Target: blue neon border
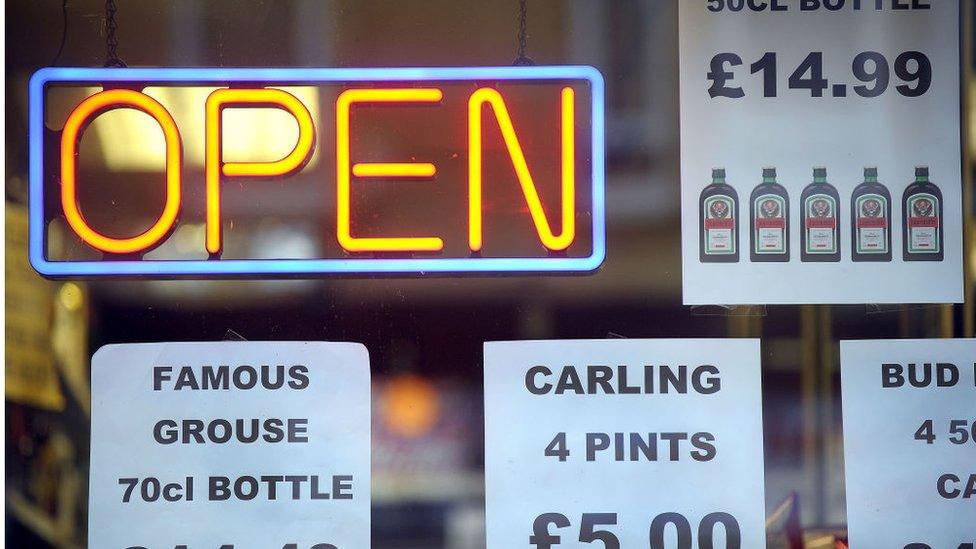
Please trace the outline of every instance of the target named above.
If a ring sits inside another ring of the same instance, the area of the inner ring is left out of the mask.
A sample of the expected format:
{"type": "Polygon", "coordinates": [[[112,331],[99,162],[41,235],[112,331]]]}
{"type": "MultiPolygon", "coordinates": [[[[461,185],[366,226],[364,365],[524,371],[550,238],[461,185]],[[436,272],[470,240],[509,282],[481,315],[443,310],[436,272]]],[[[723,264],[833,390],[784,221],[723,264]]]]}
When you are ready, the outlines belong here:
{"type": "Polygon", "coordinates": [[[596,270],[605,260],[605,159],[604,78],[596,68],[589,66],[519,66],[513,67],[394,68],[86,68],[52,67],[40,69],[32,75],[29,85],[29,206],[29,259],[34,268],[43,275],[53,277],[80,276],[85,277],[151,275],[167,276],[228,275],[242,276],[395,273],[485,273],[584,272],[596,270]],[[210,83],[251,81],[268,82],[450,81],[461,80],[548,80],[582,79],[590,82],[592,110],[592,254],[583,258],[306,259],[153,260],[141,261],[48,261],[43,255],[43,180],[44,88],[49,83],[93,82],[210,83]]]}

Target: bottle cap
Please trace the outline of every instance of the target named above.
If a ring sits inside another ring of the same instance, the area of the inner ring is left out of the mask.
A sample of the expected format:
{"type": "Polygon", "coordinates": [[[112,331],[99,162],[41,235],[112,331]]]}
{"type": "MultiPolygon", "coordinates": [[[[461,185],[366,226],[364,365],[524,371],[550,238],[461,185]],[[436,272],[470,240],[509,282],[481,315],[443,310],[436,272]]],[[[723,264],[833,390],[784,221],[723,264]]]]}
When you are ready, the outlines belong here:
{"type": "Polygon", "coordinates": [[[816,178],[826,178],[826,168],[824,167],[816,167],[814,168],[813,169],[813,176],[816,178]]]}
{"type": "Polygon", "coordinates": [[[712,171],[712,178],[718,179],[719,178],[724,179],[726,176],[726,172],[724,168],[713,168],[712,171]]]}
{"type": "Polygon", "coordinates": [[[877,178],[878,172],[877,167],[865,167],[864,170],[864,177],[867,178],[877,178]]]}
{"type": "Polygon", "coordinates": [[[928,177],[929,175],[929,170],[928,166],[917,166],[915,169],[915,173],[916,177],[928,177]]]}
{"type": "Polygon", "coordinates": [[[767,168],[763,168],[762,173],[763,178],[775,178],[776,176],[776,168],[772,167],[765,167],[767,168]]]}

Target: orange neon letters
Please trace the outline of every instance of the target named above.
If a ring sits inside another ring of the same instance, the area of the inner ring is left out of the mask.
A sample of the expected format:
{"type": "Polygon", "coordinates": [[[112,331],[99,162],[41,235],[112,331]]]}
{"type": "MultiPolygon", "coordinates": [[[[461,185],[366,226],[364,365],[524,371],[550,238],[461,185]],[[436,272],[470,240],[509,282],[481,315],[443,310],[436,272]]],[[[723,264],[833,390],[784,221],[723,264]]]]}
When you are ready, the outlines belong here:
{"type": "MultiPolygon", "coordinates": [[[[61,200],[67,223],[83,241],[103,252],[121,254],[143,252],[159,244],[173,228],[181,207],[181,177],[182,145],[179,131],[170,113],[157,101],[139,91],[113,88],[88,97],[67,118],[61,140],[61,200]],[[153,117],[164,131],[166,149],[166,202],[161,214],[152,227],[134,238],[113,238],[100,234],[88,225],[77,204],[77,156],[79,139],[87,124],[101,113],[116,108],[135,108],[153,117]]],[[[285,176],[302,169],[312,155],[315,141],[315,130],[310,113],[298,98],[284,90],[271,88],[245,89],[217,89],[206,99],[205,122],[206,248],[211,255],[219,255],[222,247],[220,183],[222,177],[271,178],[285,176]],[[222,156],[222,110],[229,107],[280,108],[291,114],[298,124],[298,139],[292,151],[281,159],[267,162],[224,162],[222,156]]],[[[468,101],[468,244],[472,253],[481,251],[483,244],[483,107],[487,103],[494,114],[537,233],[545,248],[552,251],[567,250],[575,241],[575,129],[574,90],[568,86],[561,89],[561,168],[560,233],[555,233],[541,201],[503,97],[496,89],[483,87],[471,94],[468,101]]],[[[352,163],[350,149],[350,116],[353,105],[359,103],[440,103],[444,94],[437,88],[370,88],[343,90],[336,102],[336,155],[337,239],[343,249],[350,252],[435,252],[444,249],[443,239],[434,236],[388,237],[353,237],[351,225],[351,178],[431,178],[438,172],[434,164],[421,162],[352,163]]]]}
{"type": "Polygon", "coordinates": [[[205,170],[206,188],[206,246],[209,253],[218,254],[222,249],[220,203],[220,177],[255,177],[270,178],[286,176],[300,170],[310,158],[314,147],[315,132],[310,113],[303,103],[293,95],[283,90],[275,89],[218,89],[209,95],[206,104],[205,170]],[[221,120],[222,109],[229,107],[273,107],[286,109],[298,122],[298,138],[294,149],[283,158],[272,162],[222,162],[222,137],[221,120]]]}
{"type": "Polygon", "coordinates": [[[61,167],[61,201],[67,223],[82,240],[93,247],[104,252],[122,254],[145,251],[159,244],[173,227],[181,207],[181,160],[182,150],[180,134],[174,119],[162,105],[150,97],[137,91],[122,89],[101,91],[89,97],[76,107],[68,117],[63,130],[60,147],[61,167]],[[102,235],[89,226],[79,208],[77,201],[77,171],[76,160],[79,139],[85,128],[99,114],[117,108],[135,108],[153,117],[163,130],[165,145],[166,200],[161,215],[151,227],[140,235],[129,238],[113,238],[102,235]]]}
{"type": "Polygon", "coordinates": [[[561,231],[559,235],[554,234],[547,219],[508,112],[501,94],[493,88],[480,88],[470,96],[468,107],[469,167],[469,249],[476,252],[481,250],[483,243],[482,202],[482,104],[487,103],[492,107],[538,234],[544,246],[549,250],[558,251],[567,249],[575,239],[575,188],[574,93],[572,88],[564,87],[561,94],[561,166],[562,170],[561,189],[561,231]]]}
{"type": "Polygon", "coordinates": [[[439,102],[443,96],[441,90],[432,88],[416,89],[350,89],[341,93],[336,104],[336,152],[337,174],[337,239],[345,250],[354,252],[375,251],[440,251],[443,247],[443,240],[437,237],[355,237],[351,236],[350,205],[350,173],[357,177],[432,177],[436,172],[435,165],[428,163],[357,163],[350,168],[350,110],[353,103],[396,103],[439,102]]]}

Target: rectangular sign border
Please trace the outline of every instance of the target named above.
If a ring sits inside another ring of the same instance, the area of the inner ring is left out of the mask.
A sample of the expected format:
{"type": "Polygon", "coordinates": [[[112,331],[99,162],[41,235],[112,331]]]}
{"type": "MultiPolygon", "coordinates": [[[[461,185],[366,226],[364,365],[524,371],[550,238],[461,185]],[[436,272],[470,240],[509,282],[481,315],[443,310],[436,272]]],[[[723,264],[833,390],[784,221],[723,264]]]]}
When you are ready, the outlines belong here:
{"type": "Polygon", "coordinates": [[[600,72],[592,66],[503,66],[499,67],[374,68],[97,68],[51,67],[40,69],[32,75],[29,85],[29,256],[31,264],[40,274],[50,277],[127,277],[145,275],[168,277],[298,276],[324,274],[375,274],[575,272],[588,272],[598,269],[605,259],[605,188],[604,81],[600,72]],[[267,259],[104,261],[49,261],[44,256],[43,166],[44,90],[49,82],[123,82],[184,83],[257,82],[278,83],[412,81],[512,80],[561,80],[586,79],[591,85],[592,183],[592,253],[586,258],[527,258],[321,259],[267,259]]]}

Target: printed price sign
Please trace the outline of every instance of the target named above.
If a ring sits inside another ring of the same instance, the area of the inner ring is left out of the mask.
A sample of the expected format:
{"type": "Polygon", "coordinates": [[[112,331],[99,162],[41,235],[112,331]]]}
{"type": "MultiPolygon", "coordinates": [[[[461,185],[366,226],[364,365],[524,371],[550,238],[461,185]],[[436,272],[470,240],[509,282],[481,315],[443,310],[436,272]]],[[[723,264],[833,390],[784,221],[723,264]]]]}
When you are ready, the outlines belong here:
{"type": "Polygon", "coordinates": [[[959,84],[959,3],[954,1],[906,0],[692,0],[679,3],[683,268],[685,304],[916,303],[962,302],[962,243],[959,84]]]}
{"type": "Polygon", "coordinates": [[[495,342],[485,343],[485,376],[487,545],[489,549],[594,547],[631,548],[665,549],[670,547],[728,549],[765,547],[764,514],[764,477],[759,341],[746,339],[714,340],[587,340],[495,342]]]}
{"type": "Polygon", "coordinates": [[[849,535],[852,547],[883,547],[897,549],[974,549],[976,545],[976,340],[923,340],[841,341],[841,363],[849,535]]]}
{"type": "Polygon", "coordinates": [[[350,549],[370,546],[370,395],[368,355],[363,345],[348,343],[298,342],[218,342],[112,345],[101,348],[92,359],[92,416],[89,547],[120,549],[195,547],[299,549],[350,549]]]}

